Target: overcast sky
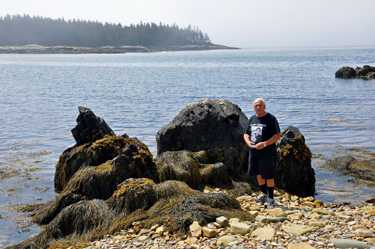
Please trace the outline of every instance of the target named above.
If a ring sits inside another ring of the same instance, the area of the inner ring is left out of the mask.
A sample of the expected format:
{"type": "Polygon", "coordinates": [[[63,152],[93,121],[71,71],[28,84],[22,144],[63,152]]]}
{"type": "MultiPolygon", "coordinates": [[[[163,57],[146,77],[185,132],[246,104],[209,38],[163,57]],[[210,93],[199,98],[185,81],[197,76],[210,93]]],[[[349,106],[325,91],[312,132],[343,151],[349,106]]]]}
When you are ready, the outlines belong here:
{"type": "Polygon", "coordinates": [[[213,43],[243,48],[268,47],[311,47],[334,46],[375,46],[375,13],[375,0],[255,0],[142,0],[4,0],[0,0],[0,16],[21,14],[26,14],[53,18],[76,19],[115,23],[125,25],[150,22],[168,24],[176,23],[179,27],[196,26],[210,37],[213,43]]]}

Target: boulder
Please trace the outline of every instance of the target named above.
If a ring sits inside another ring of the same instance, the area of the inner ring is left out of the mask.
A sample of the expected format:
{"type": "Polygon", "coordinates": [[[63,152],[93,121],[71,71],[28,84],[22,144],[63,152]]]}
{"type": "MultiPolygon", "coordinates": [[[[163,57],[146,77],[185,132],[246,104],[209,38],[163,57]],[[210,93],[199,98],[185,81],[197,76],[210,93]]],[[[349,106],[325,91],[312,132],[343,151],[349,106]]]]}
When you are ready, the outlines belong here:
{"type": "Polygon", "coordinates": [[[301,132],[296,127],[288,126],[281,134],[281,138],[277,143],[278,159],[277,172],[275,180],[275,185],[291,194],[302,197],[313,196],[315,192],[315,172],[311,165],[312,154],[309,148],[305,143],[305,139],[301,132]]]}
{"type": "Polygon", "coordinates": [[[240,178],[247,169],[249,150],[243,139],[243,132],[248,120],[246,116],[237,105],[232,103],[225,99],[219,100],[213,100],[206,98],[194,104],[189,104],[167,125],[157,132],[156,138],[157,144],[157,155],[159,156],[168,151],[178,151],[185,150],[193,152],[206,151],[208,159],[211,164],[222,162],[227,168],[228,172],[232,178],[240,178]]]}
{"type": "Polygon", "coordinates": [[[336,78],[351,78],[356,76],[356,70],[355,72],[354,68],[350,67],[344,67],[340,68],[337,72],[336,70],[335,77],[336,78]]]}
{"type": "Polygon", "coordinates": [[[85,107],[79,106],[79,115],[76,119],[77,123],[76,127],[71,130],[73,136],[78,144],[83,144],[91,142],[95,142],[97,140],[102,138],[106,135],[116,135],[113,131],[106,123],[103,119],[95,115],[90,109],[85,107]]]}

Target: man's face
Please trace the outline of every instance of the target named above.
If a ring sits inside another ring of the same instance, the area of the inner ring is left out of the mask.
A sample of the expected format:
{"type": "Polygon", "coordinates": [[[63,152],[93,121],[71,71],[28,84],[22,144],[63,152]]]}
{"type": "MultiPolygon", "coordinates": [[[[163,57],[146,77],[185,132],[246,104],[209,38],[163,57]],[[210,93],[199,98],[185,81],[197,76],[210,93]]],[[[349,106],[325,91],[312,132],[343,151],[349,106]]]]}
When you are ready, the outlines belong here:
{"type": "Polygon", "coordinates": [[[257,100],[253,102],[255,103],[253,105],[254,109],[255,113],[256,111],[257,116],[260,116],[261,117],[265,115],[265,109],[266,107],[261,100],[257,100]]]}

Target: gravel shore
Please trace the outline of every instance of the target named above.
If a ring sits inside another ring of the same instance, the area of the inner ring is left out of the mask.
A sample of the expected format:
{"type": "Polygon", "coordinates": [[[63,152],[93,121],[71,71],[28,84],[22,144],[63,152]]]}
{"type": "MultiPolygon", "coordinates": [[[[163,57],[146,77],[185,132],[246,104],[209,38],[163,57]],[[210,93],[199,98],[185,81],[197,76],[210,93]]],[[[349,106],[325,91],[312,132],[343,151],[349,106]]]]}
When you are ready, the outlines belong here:
{"type": "MultiPolygon", "coordinates": [[[[223,249],[227,248],[236,249],[243,248],[290,249],[297,248],[301,249],[308,248],[375,248],[375,237],[373,232],[375,228],[375,206],[366,203],[353,205],[349,203],[337,204],[324,204],[312,197],[302,198],[285,194],[281,196],[279,192],[275,191],[276,208],[266,210],[261,203],[257,203],[252,199],[256,194],[242,196],[237,198],[242,208],[253,215],[254,221],[242,221],[236,218],[218,217],[215,222],[202,226],[195,222],[190,226],[190,235],[176,234],[168,234],[163,224],[156,225],[148,229],[141,227],[141,223],[135,222],[131,228],[114,235],[108,235],[103,239],[79,246],[81,248],[89,248],[93,249],[106,248],[148,248],[152,249],[163,248],[202,248],[206,249],[213,248],[223,249]]],[[[217,188],[214,192],[221,192],[217,188]]]]}

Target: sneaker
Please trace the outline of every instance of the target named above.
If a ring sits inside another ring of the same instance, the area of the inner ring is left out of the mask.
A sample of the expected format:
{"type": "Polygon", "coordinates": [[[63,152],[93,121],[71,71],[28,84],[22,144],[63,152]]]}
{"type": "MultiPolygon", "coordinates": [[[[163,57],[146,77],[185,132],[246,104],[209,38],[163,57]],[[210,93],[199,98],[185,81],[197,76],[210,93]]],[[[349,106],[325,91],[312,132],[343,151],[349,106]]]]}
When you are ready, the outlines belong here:
{"type": "Polygon", "coordinates": [[[266,194],[262,192],[263,193],[259,194],[256,198],[255,196],[254,199],[256,202],[261,202],[262,204],[266,202],[268,198],[268,194],[266,194]]]}
{"type": "Polygon", "coordinates": [[[275,206],[275,200],[270,198],[268,198],[266,202],[264,204],[265,208],[273,209],[275,206]]]}

